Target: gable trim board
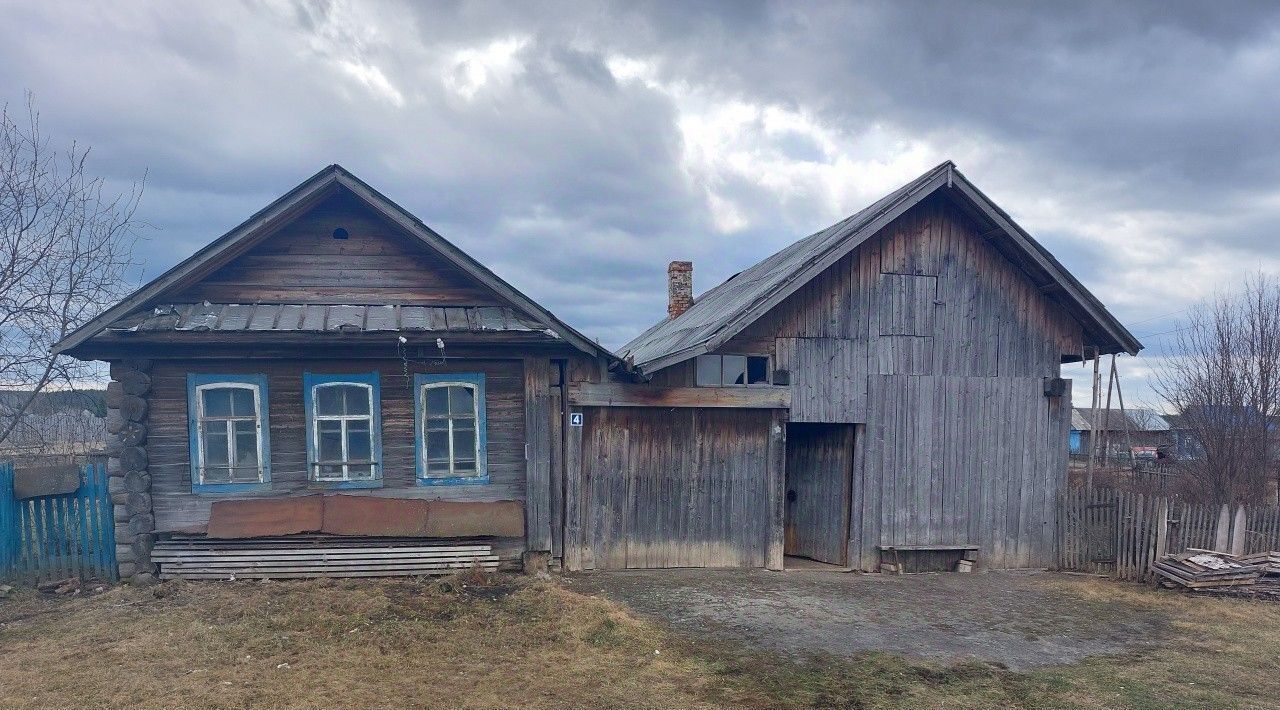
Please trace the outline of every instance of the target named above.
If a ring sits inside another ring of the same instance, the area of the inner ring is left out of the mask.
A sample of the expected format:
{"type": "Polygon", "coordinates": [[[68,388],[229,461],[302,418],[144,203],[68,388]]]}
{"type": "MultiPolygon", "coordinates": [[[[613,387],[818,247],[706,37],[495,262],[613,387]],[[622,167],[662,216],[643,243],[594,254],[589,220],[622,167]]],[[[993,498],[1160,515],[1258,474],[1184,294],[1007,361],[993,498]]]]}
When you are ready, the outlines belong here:
{"type": "Polygon", "coordinates": [[[705,293],[681,316],[660,321],[623,347],[620,354],[632,366],[648,374],[720,348],[762,316],[927,197],[942,190],[964,210],[995,226],[983,234],[991,245],[1030,275],[1041,293],[1062,303],[1093,337],[1102,341],[1099,346],[1102,353],[1125,352],[1136,354],[1143,345],[1046,250],[964,177],[948,160],[851,217],[788,246],[705,293]],[[998,244],[1003,241],[1014,251],[1014,257],[998,244]]]}
{"type": "Polygon", "coordinates": [[[550,334],[569,343],[579,350],[592,356],[601,355],[613,360],[616,356],[558,318],[451,243],[404,209],[337,164],[333,164],[323,169],[187,259],[181,262],[70,334],[53,347],[53,353],[66,353],[106,330],[111,324],[169,293],[190,285],[245,252],[291,219],[317,204],[337,189],[344,188],[358,197],[378,215],[437,252],[468,275],[542,323],[550,334]]]}

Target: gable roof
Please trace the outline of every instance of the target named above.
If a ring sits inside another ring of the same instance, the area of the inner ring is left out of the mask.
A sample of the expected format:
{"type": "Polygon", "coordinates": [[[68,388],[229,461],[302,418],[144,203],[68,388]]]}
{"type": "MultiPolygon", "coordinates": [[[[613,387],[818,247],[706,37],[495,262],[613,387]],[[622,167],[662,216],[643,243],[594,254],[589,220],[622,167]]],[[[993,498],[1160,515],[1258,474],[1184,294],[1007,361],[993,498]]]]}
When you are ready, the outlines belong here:
{"type": "Polygon", "coordinates": [[[189,285],[243,253],[266,235],[318,203],[339,187],[347,189],[378,214],[441,255],[468,275],[489,288],[529,316],[551,334],[584,352],[616,359],[615,355],[562,321],[427,226],[406,210],[339,165],[333,163],[312,176],[240,224],[71,333],[53,347],[53,353],[63,353],[83,343],[142,307],[155,302],[163,296],[189,285]]]}
{"type": "MultiPolygon", "coordinates": [[[[1117,409],[1098,409],[1096,413],[1098,431],[1166,432],[1172,428],[1166,416],[1149,409],[1127,409],[1122,411],[1117,409]]],[[[1071,429],[1081,431],[1092,431],[1095,411],[1089,408],[1073,408],[1071,429]]]]}
{"type": "Polygon", "coordinates": [[[944,162],[850,217],[786,247],[696,298],[693,306],[676,318],[664,319],[621,348],[620,355],[638,369],[650,373],[720,347],[799,288],[879,232],[885,226],[932,194],[944,192],[980,223],[991,227],[993,245],[1034,277],[1043,292],[1049,292],[1077,318],[1104,354],[1123,352],[1136,354],[1143,345],[1081,284],[1057,260],[959,172],[951,161],[944,162]]]}

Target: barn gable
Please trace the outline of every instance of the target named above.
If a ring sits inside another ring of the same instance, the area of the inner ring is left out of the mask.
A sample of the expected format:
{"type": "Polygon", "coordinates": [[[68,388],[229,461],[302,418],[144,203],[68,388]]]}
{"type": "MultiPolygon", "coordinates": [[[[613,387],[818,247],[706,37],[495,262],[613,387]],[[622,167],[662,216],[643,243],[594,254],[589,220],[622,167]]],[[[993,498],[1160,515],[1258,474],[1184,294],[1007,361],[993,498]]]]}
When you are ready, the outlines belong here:
{"type": "MultiPolygon", "coordinates": [[[[947,217],[975,235],[1006,263],[1015,266],[1035,291],[1037,301],[1049,301],[1081,325],[1086,343],[1105,353],[1138,351],[1142,345],[1051,255],[974,186],[948,161],[839,223],[792,244],[698,297],[692,307],[678,317],[661,321],[622,348],[620,355],[648,374],[721,348],[794,294],[805,289],[853,252],[894,224],[919,205],[944,200],[956,217],[947,217]]],[[[875,265],[877,280],[887,290],[901,293],[906,300],[922,299],[933,283],[928,279],[941,267],[936,240],[903,239],[884,255],[885,263],[875,265]]],[[[914,319],[906,301],[876,316],[877,336],[895,337],[902,349],[890,357],[919,361],[927,344],[917,339],[919,327],[940,325],[932,316],[928,323],[914,319]],[[899,320],[879,323],[879,315],[899,320]]]]}
{"type": "Polygon", "coordinates": [[[215,331],[248,333],[256,337],[277,333],[399,331],[533,334],[565,343],[592,356],[612,357],[610,353],[563,322],[342,167],[332,164],[58,343],[54,351],[88,356],[87,345],[126,334],[151,336],[168,331],[215,331]]]}

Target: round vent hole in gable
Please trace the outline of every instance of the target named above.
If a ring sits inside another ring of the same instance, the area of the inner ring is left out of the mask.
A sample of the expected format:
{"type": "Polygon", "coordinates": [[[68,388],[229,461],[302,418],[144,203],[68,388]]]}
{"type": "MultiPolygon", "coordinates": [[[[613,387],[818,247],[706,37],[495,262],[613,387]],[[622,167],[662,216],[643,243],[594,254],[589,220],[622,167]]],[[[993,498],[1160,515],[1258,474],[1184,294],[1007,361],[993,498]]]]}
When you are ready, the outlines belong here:
{"type": "Polygon", "coordinates": [[[333,230],[332,237],[335,239],[341,240],[345,240],[349,238],[349,232],[344,228],[340,227],[333,230]]]}

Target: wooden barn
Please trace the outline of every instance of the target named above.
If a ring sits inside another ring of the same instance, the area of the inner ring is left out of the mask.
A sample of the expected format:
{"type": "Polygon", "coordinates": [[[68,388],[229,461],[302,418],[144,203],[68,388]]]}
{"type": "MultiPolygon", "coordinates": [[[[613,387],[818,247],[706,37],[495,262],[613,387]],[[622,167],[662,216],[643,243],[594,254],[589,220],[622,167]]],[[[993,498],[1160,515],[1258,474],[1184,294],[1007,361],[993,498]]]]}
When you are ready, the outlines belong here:
{"type": "Polygon", "coordinates": [[[950,565],[962,557],[976,558],[979,567],[1045,567],[1053,558],[1056,496],[1064,482],[1071,411],[1069,384],[1060,378],[1060,364],[1108,353],[1138,351],[1142,346],[1064,267],[947,161],[859,212],[768,257],[693,300],[687,262],[674,262],[669,275],[670,315],[620,350],[629,369],[656,385],[693,393],[705,385],[739,389],[753,409],[690,408],[669,414],[633,409],[588,414],[589,453],[583,457],[584,481],[626,460],[628,503],[617,501],[623,489],[592,483],[584,509],[597,518],[585,522],[584,545],[598,567],[650,565],[658,552],[659,563],[682,565],[704,553],[709,561],[781,567],[785,554],[870,571],[886,560],[907,569],[950,565]]]}
{"type": "Polygon", "coordinates": [[[564,323],[339,165],[323,170],[65,339],[56,350],[109,363],[109,481],[115,506],[117,553],[122,578],[422,574],[471,564],[582,569],[743,566],[782,568],[788,556],[872,570],[885,560],[911,567],[968,557],[987,567],[1043,566],[1052,558],[1055,497],[1065,476],[1070,399],[1059,365],[1090,355],[1137,351],[1141,346],[1070,273],[946,162],[850,218],[781,250],[694,300],[691,265],[673,261],[669,275],[670,316],[614,354],[564,323]]]}

